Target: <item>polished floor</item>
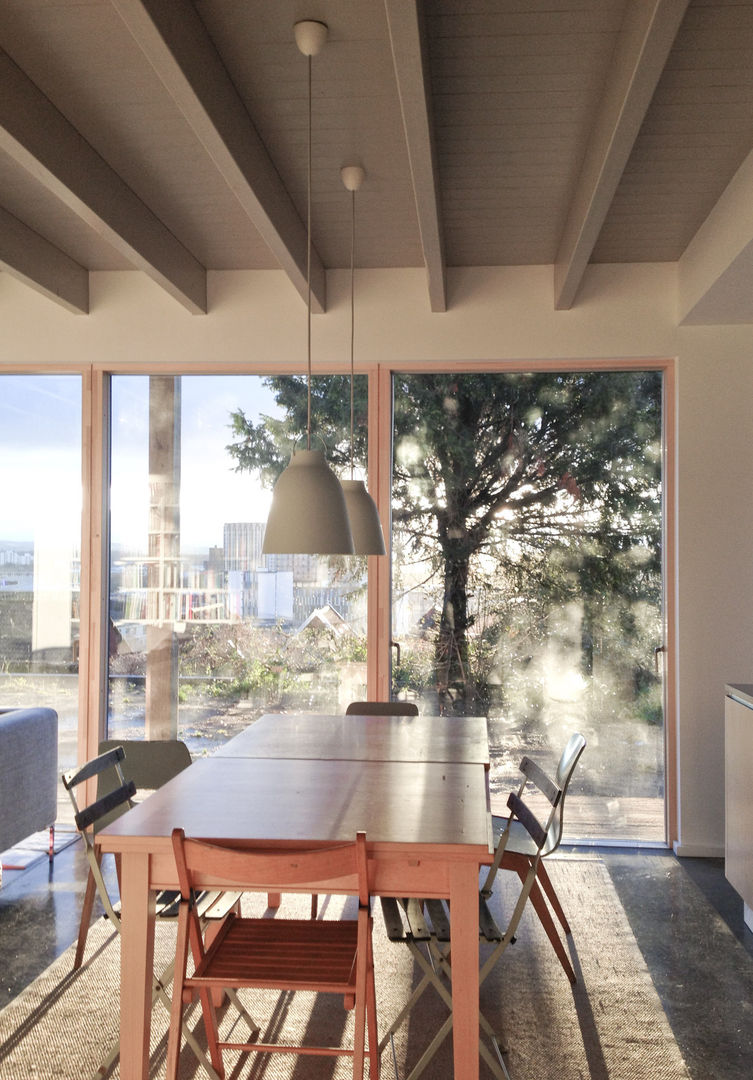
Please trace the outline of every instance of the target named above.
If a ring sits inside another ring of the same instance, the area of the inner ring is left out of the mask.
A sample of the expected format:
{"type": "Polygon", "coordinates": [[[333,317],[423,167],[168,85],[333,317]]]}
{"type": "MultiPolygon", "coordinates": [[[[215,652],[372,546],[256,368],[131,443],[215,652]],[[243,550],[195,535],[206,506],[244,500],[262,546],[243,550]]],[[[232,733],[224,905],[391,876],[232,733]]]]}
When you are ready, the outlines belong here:
{"type": "MultiPolygon", "coordinates": [[[[644,956],[693,1080],[749,1080],[753,1075],[753,936],[743,923],[741,901],[725,880],[722,860],[678,859],[668,852],[603,849],[599,852],[608,868],[636,938],[644,956]]],[[[0,891],[0,1006],[5,1005],[75,939],[85,876],[85,860],[77,844],[56,855],[52,868],[43,859],[24,872],[6,873],[0,891]]]]}

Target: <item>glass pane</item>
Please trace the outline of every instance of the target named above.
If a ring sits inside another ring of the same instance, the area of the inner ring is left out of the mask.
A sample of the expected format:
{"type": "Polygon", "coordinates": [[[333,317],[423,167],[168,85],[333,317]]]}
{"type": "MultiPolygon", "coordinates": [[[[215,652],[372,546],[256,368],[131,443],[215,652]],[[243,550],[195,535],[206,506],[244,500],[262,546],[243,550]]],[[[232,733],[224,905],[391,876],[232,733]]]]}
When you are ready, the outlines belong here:
{"type": "Polygon", "coordinates": [[[393,668],[393,693],[418,699],[424,712],[488,715],[493,748],[492,787],[496,810],[502,814],[507,793],[517,784],[519,760],[526,751],[553,770],[570,732],[580,730],[589,741],[568,797],[569,832],[583,836],[664,841],[663,688],[653,652],[663,641],[662,580],[661,373],[651,371],[396,376],[394,384],[393,543],[393,637],[402,645],[400,662],[393,668]]]}
{"type": "MultiPolygon", "coordinates": [[[[194,755],[210,751],[265,712],[293,710],[341,712],[348,701],[364,693],[366,680],[366,559],[296,555],[263,556],[261,548],[272,485],[306,428],[306,384],[299,376],[117,376],[112,378],[112,403],[110,640],[108,734],[113,737],[183,738],[194,755]]],[[[343,476],[349,460],[350,380],[335,376],[312,380],[313,413],[331,464],[343,476]]],[[[365,377],[355,377],[359,416],[365,411],[367,388],[365,377]]],[[[365,460],[366,435],[362,428],[356,437],[356,464],[365,460]]]]}
{"type": "MultiPolygon", "coordinates": [[[[0,380],[0,455],[3,499],[0,532],[0,708],[46,706],[57,710],[59,727],[58,757],[60,772],[76,764],[77,747],[81,513],[81,428],[81,378],[76,375],[1,375],[0,380]]],[[[68,797],[60,785],[59,821],[72,821],[68,797]]]]}

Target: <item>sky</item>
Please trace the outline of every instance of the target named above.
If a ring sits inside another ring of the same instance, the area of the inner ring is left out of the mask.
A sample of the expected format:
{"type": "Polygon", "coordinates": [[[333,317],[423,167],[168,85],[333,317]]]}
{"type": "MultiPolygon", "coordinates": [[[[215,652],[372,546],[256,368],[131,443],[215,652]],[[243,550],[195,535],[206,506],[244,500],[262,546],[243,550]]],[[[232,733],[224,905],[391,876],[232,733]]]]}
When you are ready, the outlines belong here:
{"type": "Polygon", "coordinates": [[[76,534],[76,550],[80,545],[81,469],[81,382],[78,376],[29,376],[1,375],[0,380],[0,540],[27,541],[52,528],[60,535],[76,534]]]}
{"type": "MultiPolygon", "coordinates": [[[[0,541],[34,540],[40,529],[54,529],[58,536],[70,534],[77,549],[80,530],[81,484],[81,381],[77,375],[0,376],[0,541]]],[[[262,384],[262,376],[183,376],[182,388],[181,537],[183,549],[194,551],[222,545],[224,523],[231,521],[265,521],[271,493],[260,488],[251,475],[235,473],[225,447],[230,441],[229,414],[240,405],[249,415],[277,413],[273,397],[262,384]]],[[[113,377],[113,441],[111,523],[113,543],[135,550],[146,550],[148,511],[148,376],[118,375],[113,377]]]]}

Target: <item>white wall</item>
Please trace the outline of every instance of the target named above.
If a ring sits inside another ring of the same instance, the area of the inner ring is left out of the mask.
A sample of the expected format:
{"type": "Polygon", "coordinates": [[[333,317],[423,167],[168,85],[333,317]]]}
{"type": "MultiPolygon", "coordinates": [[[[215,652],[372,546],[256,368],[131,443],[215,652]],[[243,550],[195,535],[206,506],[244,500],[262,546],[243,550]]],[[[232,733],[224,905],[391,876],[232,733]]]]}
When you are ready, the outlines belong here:
{"type": "MultiPolygon", "coordinates": [[[[590,267],[576,304],[571,311],[553,311],[552,267],[453,270],[448,274],[448,312],[430,313],[422,270],[362,271],[356,277],[356,344],[358,361],[391,363],[509,359],[607,359],[629,357],[677,357],[677,639],[676,690],[679,712],[679,852],[689,854],[720,854],[723,846],[723,690],[726,682],[753,682],[753,499],[751,495],[750,447],[753,443],[753,326],[677,326],[677,267],[660,265],[590,267]]],[[[90,316],[71,315],[4,275],[0,275],[0,310],[3,322],[0,364],[78,363],[114,364],[282,362],[305,359],[305,309],[281,272],[212,272],[209,276],[210,313],[192,317],[140,273],[92,273],[90,316]]],[[[349,271],[331,271],[327,314],[313,318],[313,361],[347,361],[349,354],[349,271]]]]}
{"type": "Polygon", "coordinates": [[[724,839],[723,684],[749,681],[753,671],[753,498],[751,464],[753,441],[753,327],[699,327],[678,333],[678,474],[677,512],[678,534],[678,691],[680,730],[679,758],[681,787],[680,854],[718,854],[724,839]]]}

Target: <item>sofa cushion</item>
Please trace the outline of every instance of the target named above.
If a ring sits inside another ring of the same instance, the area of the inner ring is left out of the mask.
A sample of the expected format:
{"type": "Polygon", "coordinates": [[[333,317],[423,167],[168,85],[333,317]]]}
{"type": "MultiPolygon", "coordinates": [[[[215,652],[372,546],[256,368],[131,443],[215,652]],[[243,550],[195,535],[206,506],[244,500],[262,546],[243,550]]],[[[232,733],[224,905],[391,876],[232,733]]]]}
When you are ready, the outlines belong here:
{"type": "Polygon", "coordinates": [[[0,711],[0,851],[6,850],[33,833],[52,825],[57,817],[58,770],[58,715],[52,708],[35,707],[0,711]]]}

